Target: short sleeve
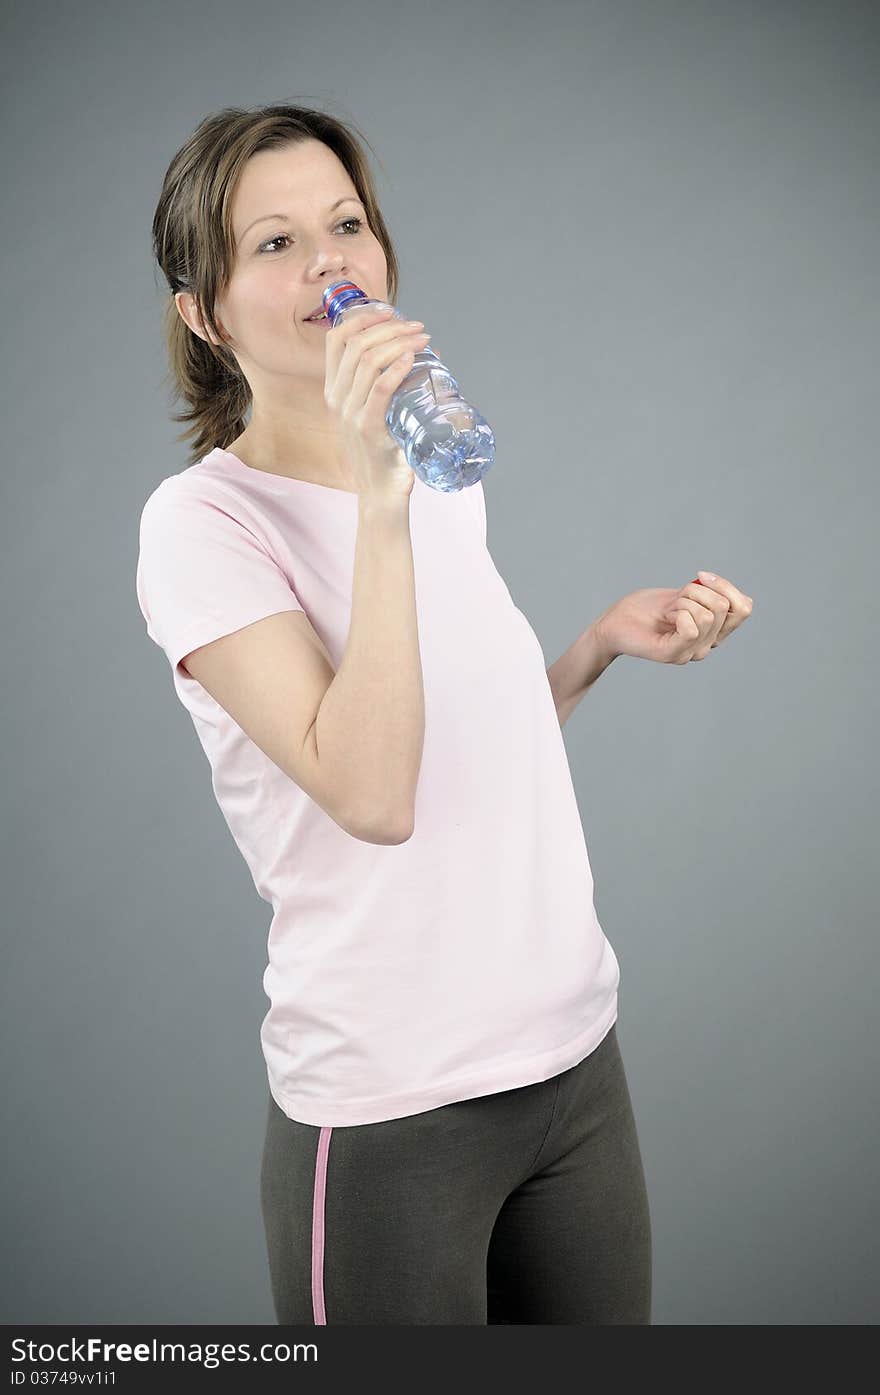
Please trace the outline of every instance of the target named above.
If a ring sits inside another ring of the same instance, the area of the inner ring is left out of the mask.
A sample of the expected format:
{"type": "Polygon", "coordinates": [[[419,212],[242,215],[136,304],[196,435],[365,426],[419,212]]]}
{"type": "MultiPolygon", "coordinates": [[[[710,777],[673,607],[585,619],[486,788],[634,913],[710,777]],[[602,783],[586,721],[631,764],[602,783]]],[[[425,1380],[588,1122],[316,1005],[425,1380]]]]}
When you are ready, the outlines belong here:
{"type": "Polygon", "coordinates": [[[247,524],[205,494],[175,487],[175,477],[162,481],[143,507],[139,530],[139,553],[136,574],[136,592],[149,637],[164,650],[172,669],[193,649],[279,611],[304,609],[278,562],[247,524]]]}

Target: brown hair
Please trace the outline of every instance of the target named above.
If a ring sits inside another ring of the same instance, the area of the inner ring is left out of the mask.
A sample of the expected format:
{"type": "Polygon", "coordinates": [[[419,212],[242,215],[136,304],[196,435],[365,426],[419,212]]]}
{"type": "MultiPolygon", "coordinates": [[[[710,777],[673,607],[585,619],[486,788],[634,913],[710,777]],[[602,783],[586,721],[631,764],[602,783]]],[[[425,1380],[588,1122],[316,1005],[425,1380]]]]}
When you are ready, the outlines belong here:
{"type": "Polygon", "coordinates": [[[358,137],[369,145],[356,126],[317,109],[285,104],[275,104],[252,109],[226,108],[205,118],[173,157],[166,171],[152,226],[153,253],[171,292],[165,309],[164,332],[173,400],[183,398],[189,405],[187,412],[172,414],[172,420],[189,424],[177,439],[191,440],[191,465],[216,446],[224,448],[241,434],[252,393],[232,352],[193,333],[180,315],[174,297],[181,290],[194,295],[204,326],[221,340],[225,338],[214,318],[215,301],[228,284],[236,255],[231,219],[232,198],[247,160],[259,151],[315,138],[330,147],[347,169],[366,211],[369,226],[382,245],[386,257],[388,298],[393,304],[397,297],[399,268],[391,237],[380,211],[368,159],[358,137]]]}

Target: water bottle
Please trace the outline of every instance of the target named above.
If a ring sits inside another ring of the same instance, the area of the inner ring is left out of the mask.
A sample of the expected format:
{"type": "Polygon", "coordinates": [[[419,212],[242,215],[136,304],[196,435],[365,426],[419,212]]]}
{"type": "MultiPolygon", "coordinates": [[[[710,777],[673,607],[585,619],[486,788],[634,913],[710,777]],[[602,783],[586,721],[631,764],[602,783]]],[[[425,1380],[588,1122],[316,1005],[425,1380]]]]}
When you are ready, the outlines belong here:
{"type": "MultiPolygon", "coordinates": [[[[457,492],[481,479],[495,462],[495,438],[488,421],[462,398],[458,383],[431,348],[426,346],[416,352],[413,365],[392,396],[386,414],[386,424],[391,435],[403,450],[408,464],[423,483],[442,492],[457,492]]],[[[335,326],[356,306],[367,305],[389,309],[399,318],[404,318],[393,305],[369,298],[353,281],[342,280],[328,284],[323,293],[323,305],[331,325],[335,326]]]]}

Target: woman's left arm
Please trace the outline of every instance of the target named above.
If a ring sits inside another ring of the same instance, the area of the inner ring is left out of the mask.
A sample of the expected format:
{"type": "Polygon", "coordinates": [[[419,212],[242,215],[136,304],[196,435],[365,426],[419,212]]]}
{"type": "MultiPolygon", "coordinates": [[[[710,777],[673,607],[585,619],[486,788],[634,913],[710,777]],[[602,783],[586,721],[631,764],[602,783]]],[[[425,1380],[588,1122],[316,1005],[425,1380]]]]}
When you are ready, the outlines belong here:
{"type": "Polygon", "coordinates": [[[547,671],[561,727],[593,683],[617,656],[624,655],[678,665],[703,658],[752,614],[754,600],[725,578],[706,572],[698,572],[698,577],[677,591],[671,588],[648,588],[635,591],[617,601],[598,617],[547,671]]]}
{"type": "Polygon", "coordinates": [[[547,670],[547,674],[559,721],[562,726],[588,690],[616,657],[597,630],[595,620],[547,670]]]}

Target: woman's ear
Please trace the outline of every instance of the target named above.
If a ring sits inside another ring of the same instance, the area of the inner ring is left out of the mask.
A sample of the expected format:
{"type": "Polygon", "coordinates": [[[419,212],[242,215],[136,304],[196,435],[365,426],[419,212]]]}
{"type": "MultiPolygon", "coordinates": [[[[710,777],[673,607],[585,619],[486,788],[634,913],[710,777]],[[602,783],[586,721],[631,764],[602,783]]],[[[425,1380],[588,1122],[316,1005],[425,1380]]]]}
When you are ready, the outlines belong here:
{"type": "Polygon", "coordinates": [[[217,346],[220,342],[204,324],[197,300],[190,292],[176,292],[175,299],[179,313],[193,333],[217,346]]]}

